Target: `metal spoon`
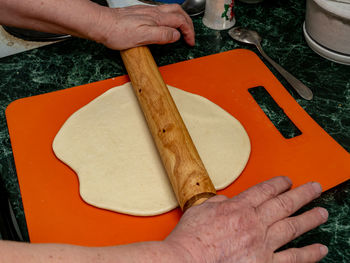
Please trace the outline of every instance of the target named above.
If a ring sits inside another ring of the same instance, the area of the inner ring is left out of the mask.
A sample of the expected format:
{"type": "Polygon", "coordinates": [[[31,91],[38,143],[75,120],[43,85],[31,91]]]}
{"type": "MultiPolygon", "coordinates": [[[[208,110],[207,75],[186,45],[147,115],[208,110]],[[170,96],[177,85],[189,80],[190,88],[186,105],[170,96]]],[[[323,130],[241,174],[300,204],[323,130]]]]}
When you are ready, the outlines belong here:
{"type": "Polygon", "coordinates": [[[266,54],[263,50],[260,43],[262,39],[260,35],[255,31],[238,27],[236,27],[229,30],[228,32],[231,37],[236,40],[242,42],[255,45],[261,54],[291,85],[301,97],[307,100],[311,100],[313,98],[313,94],[311,90],[300,81],[274,61],[268,56],[266,54]]]}

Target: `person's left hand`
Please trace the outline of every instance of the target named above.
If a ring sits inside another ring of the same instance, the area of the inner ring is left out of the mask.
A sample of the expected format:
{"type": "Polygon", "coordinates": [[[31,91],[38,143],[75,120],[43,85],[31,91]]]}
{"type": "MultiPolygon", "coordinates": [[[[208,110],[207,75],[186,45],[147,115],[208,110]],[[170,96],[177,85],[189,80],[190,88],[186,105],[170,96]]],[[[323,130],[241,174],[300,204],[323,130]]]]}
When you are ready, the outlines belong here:
{"type": "Polygon", "coordinates": [[[100,13],[99,23],[95,26],[97,30],[91,30],[90,38],[105,45],[111,49],[122,50],[138,46],[150,44],[162,44],[171,43],[179,40],[181,32],[186,42],[192,46],[195,44],[193,23],[191,19],[183,9],[178,4],[166,4],[158,6],[147,6],[139,5],[122,8],[104,8],[100,13]]]}

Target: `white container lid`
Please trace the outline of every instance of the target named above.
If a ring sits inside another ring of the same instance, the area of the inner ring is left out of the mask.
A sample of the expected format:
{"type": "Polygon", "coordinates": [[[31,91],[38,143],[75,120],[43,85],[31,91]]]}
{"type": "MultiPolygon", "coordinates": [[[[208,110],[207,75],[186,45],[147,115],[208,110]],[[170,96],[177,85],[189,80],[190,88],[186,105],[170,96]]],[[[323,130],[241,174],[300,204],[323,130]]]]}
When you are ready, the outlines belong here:
{"type": "Polygon", "coordinates": [[[350,0],[314,0],[315,4],[316,3],[322,8],[333,14],[341,17],[350,20],[350,0]]]}
{"type": "Polygon", "coordinates": [[[333,1],[345,3],[350,3],[350,0],[331,0],[333,1]]]}

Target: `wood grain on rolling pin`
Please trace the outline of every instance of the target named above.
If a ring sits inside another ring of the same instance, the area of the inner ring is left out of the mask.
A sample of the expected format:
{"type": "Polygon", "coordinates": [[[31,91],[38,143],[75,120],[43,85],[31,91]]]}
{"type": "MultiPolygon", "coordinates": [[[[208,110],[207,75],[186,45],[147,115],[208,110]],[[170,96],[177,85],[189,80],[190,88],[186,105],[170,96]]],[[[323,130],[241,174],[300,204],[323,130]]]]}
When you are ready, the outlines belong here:
{"type": "Polygon", "coordinates": [[[154,60],[152,55],[147,47],[135,47],[121,52],[122,59],[127,70],[135,93],[147,121],[148,125],[161,157],[164,166],[166,170],[181,209],[184,211],[193,205],[198,205],[216,194],[214,186],[195,147],[186,127],[170,94],[154,60]]]}

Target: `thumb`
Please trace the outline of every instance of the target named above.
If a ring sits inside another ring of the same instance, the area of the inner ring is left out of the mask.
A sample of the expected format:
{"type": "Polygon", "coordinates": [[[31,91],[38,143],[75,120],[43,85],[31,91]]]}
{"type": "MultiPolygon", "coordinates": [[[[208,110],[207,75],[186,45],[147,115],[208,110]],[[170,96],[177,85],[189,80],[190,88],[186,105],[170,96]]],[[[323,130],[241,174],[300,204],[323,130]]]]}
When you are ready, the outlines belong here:
{"type": "Polygon", "coordinates": [[[169,27],[163,26],[151,26],[147,28],[147,32],[145,29],[145,39],[139,44],[163,44],[172,43],[180,39],[180,33],[177,29],[169,27]]]}

